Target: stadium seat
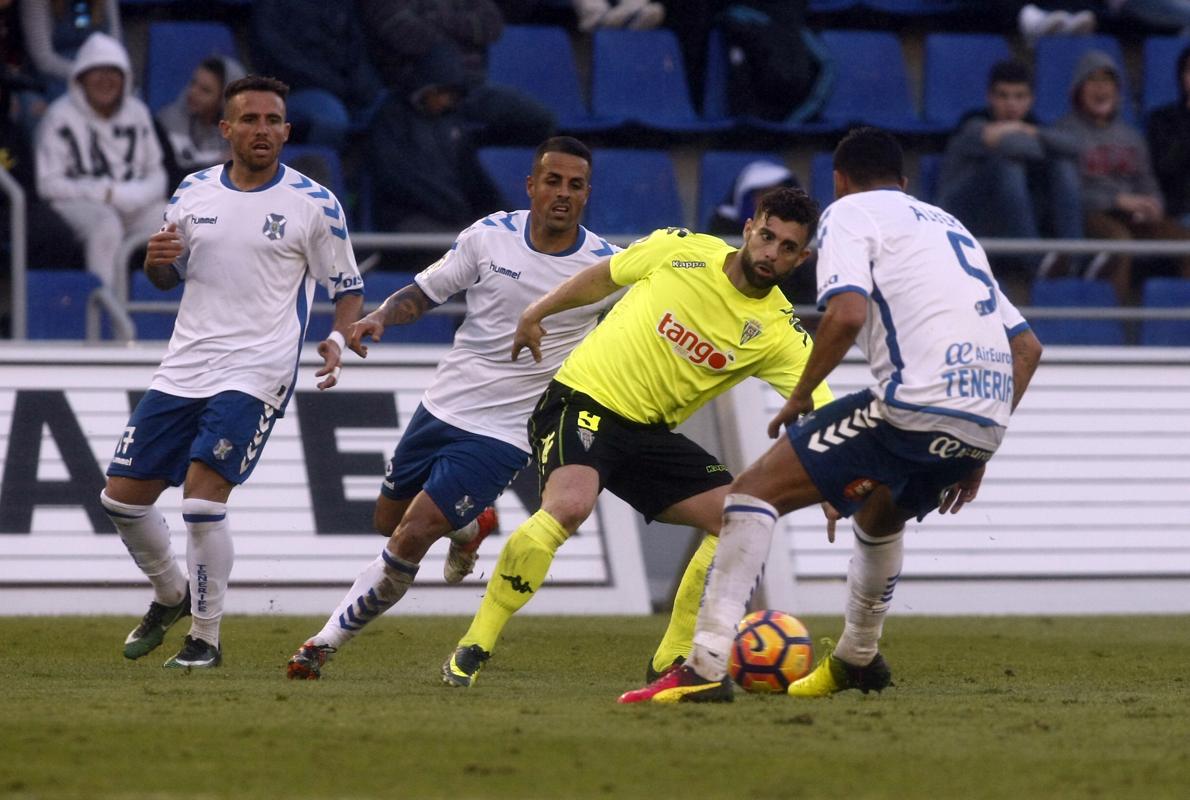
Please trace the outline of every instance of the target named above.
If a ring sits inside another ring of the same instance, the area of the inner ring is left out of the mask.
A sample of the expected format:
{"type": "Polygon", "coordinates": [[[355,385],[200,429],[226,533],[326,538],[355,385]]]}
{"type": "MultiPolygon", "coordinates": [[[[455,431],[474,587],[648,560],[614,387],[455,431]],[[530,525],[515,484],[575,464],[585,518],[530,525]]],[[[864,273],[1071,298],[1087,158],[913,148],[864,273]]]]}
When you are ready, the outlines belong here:
{"type": "MultiPolygon", "coordinates": [[[[1085,36],[1044,36],[1039,38],[1035,50],[1035,95],[1034,114],[1042,123],[1051,124],[1071,111],[1070,86],[1074,69],[1083,53],[1092,49],[1100,50],[1110,55],[1121,70],[1125,69],[1125,62],[1120,44],[1115,38],[1105,35],[1085,36]]],[[[1134,122],[1132,98],[1125,73],[1122,88],[1122,115],[1128,122],[1134,122]]]]}
{"type": "Polygon", "coordinates": [[[514,210],[526,207],[528,203],[525,186],[526,178],[529,174],[533,160],[534,149],[529,147],[486,147],[478,150],[478,160],[489,178],[495,186],[502,200],[503,210],[514,210]]]}
{"type": "Polygon", "coordinates": [[[729,119],[701,119],[693,109],[687,84],[684,62],[677,39],[672,30],[662,28],[645,31],[604,29],[594,31],[591,61],[591,108],[594,117],[601,119],[622,119],[641,127],[675,133],[702,133],[729,130],[733,124],[729,119]]]}
{"type": "Polygon", "coordinates": [[[918,115],[910,92],[907,70],[899,38],[893,33],[874,31],[853,31],[835,30],[823,32],[821,36],[835,64],[834,87],[820,117],[834,129],[843,130],[857,124],[869,124],[904,133],[939,133],[949,130],[946,126],[925,122],[918,115]]]}
{"type": "Polygon", "coordinates": [[[285,144],[281,160],[332,191],[341,203],[345,202],[346,185],[339,153],[333,148],[321,145],[297,144],[285,144]]]}
{"type": "Polygon", "coordinates": [[[1176,71],[1177,60],[1183,49],[1190,46],[1190,38],[1183,36],[1151,36],[1145,40],[1143,48],[1142,99],[1142,110],[1146,115],[1156,107],[1175,102],[1179,99],[1176,71]]]}
{"type": "Polygon", "coordinates": [[[962,116],[971,111],[982,109],[986,104],[987,77],[994,63],[1012,57],[1012,51],[1005,37],[995,34],[938,33],[926,34],[924,46],[923,82],[923,116],[927,121],[953,129],[962,116]]]}
{"type": "Polygon", "coordinates": [[[809,193],[824,210],[834,199],[833,168],[833,152],[817,152],[811,158],[811,171],[809,193]]]}
{"type": "MultiPolygon", "coordinates": [[[[1039,307],[1074,308],[1091,308],[1116,307],[1118,303],[1113,287],[1108,281],[1091,281],[1078,278],[1061,278],[1046,280],[1035,280],[1032,291],[1032,305],[1039,307]]],[[[1031,326],[1043,344],[1066,345],[1122,345],[1125,341],[1123,326],[1119,320],[1087,319],[1032,319],[1031,326]]]]}
{"type": "Polygon", "coordinates": [[[908,191],[914,196],[929,203],[935,203],[942,158],[941,154],[923,154],[918,161],[917,179],[915,183],[911,181],[908,191]]]}
{"type": "Polygon", "coordinates": [[[779,155],[769,152],[737,151],[720,151],[706,150],[702,155],[700,162],[698,193],[697,225],[700,230],[706,231],[718,205],[722,204],[734,186],[735,180],[740,171],[751,162],[759,160],[771,161],[784,166],[784,161],[779,155]]]}
{"type": "Polygon", "coordinates": [[[63,339],[82,340],[86,338],[86,325],[85,318],[87,301],[92,291],[101,285],[99,278],[92,273],[76,270],[28,270],[27,275],[27,336],[31,339],[63,339]]]}
{"type": "MultiPolygon", "coordinates": [[[[1148,308],[1171,308],[1190,309],[1190,279],[1168,278],[1151,278],[1144,282],[1142,293],[1142,305],[1148,308]]],[[[1140,337],[1141,345],[1190,347],[1190,319],[1185,320],[1147,320],[1142,323],[1140,337]]]]}
{"type": "MultiPolygon", "coordinates": [[[[176,313],[164,312],[148,312],[138,311],[131,314],[136,327],[136,336],[138,340],[168,340],[172,334],[176,313]]],[[[143,271],[138,270],[131,274],[129,289],[129,300],[134,301],[148,301],[155,302],[180,301],[185,287],[181,285],[165,292],[152,285],[143,271]]]]}
{"type": "Polygon", "coordinates": [[[204,59],[213,55],[237,56],[233,33],[225,24],[216,22],[180,21],[151,22],[148,27],[145,67],[144,100],[154,114],[177,97],[186,86],[195,67],[204,59]]]}
{"type": "Polygon", "coordinates": [[[678,191],[675,171],[668,152],[660,150],[602,149],[593,152],[595,176],[592,181],[593,189],[584,224],[598,235],[646,234],[658,228],[686,225],[686,221],[678,191]]]}
{"type": "Polygon", "coordinates": [[[579,134],[611,130],[624,125],[624,118],[597,118],[590,113],[582,95],[576,61],[569,34],[562,27],[534,25],[511,25],[505,27],[502,37],[490,47],[488,72],[491,82],[513,86],[548,106],[557,116],[559,130],[579,134]]]}

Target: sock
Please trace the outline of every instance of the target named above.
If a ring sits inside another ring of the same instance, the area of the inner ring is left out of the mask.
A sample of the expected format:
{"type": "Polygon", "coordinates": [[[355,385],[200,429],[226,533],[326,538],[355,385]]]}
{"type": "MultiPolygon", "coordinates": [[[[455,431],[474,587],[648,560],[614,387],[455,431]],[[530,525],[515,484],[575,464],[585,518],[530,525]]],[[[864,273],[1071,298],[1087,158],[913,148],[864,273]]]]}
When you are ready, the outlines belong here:
{"type": "Polygon", "coordinates": [[[124,544],[137,565],[150,581],[154,589],[156,602],[169,606],[176,606],[185,595],[187,579],[179,566],[172,550],[168,526],[165,519],[154,505],[134,505],[122,503],[111,498],[104,489],[100,497],[101,503],[117,530],[124,544]]]}
{"type": "Polygon", "coordinates": [[[359,574],[350,589],[328,619],[325,625],[313,638],[314,643],[339,648],[356,635],[370,622],[384,613],[401,599],[415,579],[419,565],[397,557],[386,549],[359,574]]]}
{"type": "Polygon", "coordinates": [[[761,499],[743,494],[728,494],[725,500],[724,519],[717,551],[707,579],[706,591],[693,641],[694,645],[689,664],[701,676],[710,680],[720,680],[726,675],[728,659],[737,624],[744,615],[747,602],[760,576],[769,552],[773,529],[779,516],[775,508],[761,499]]]}
{"type": "Polygon", "coordinates": [[[659,672],[669,666],[679,657],[686,659],[690,657],[699,610],[706,585],[707,575],[718,545],[718,536],[706,534],[691,558],[678,586],[668,626],[652,658],[652,668],[659,672]]]}
{"type": "Polygon", "coordinates": [[[202,639],[218,647],[220,627],[225,596],[234,558],[234,551],[226,516],[226,504],[195,498],[185,498],[182,505],[183,516],[189,535],[187,554],[192,602],[191,637],[202,639]]]}
{"type": "Polygon", "coordinates": [[[865,667],[876,655],[884,621],[901,571],[903,559],[903,530],[890,537],[872,538],[853,522],[854,544],[848,570],[848,584],[849,596],[845,616],[844,630],[833,653],[847,663],[865,667]]]}
{"type": "Polygon", "coordinates": [[[459,642],[460,646],[477,644],[490,654],[502,630],[514,613],[522,607],[543,584],[555,553],[569,535],[560,523],[544,510],[539,510],[514,531],[501,551],[477,613],[464,637],[459,642]]]}

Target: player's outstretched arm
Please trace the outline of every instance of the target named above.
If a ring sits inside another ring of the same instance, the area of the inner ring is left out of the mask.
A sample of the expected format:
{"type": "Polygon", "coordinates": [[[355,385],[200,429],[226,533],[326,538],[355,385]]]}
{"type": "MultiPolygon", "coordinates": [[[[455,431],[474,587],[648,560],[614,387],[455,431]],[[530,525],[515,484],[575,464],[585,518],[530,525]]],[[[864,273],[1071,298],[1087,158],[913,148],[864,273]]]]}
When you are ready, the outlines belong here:
{"type": "Polygon", "coordinates": [[[370,337],[373,342],[380,342],[386,326],[409,324],[421,318],[434,303],[416,283],[412,283],[391,294],[377,309],[351,325],[346,334],[346,340],[349,347],[363,358],[367,356],[367,347],[363,342],[364,337],[370,337]]]}
{"type": "Polygon", "coordinates": [[[170,223],[165,229],[154,234],[148,239],[144,269],[146,275],[154,286],[164,291],[173,288],[181,282],[181,278],[173,263],[183,254],[184,243],[175,223],[170,223]]]}
{"type": "Polygon", "coordinates": [[[1029,329],[1025,329],[1012,337],[1009,342],[1013,360],[1013,380],[1014,394],[1011,407],[1014,411],[1022,398],[1039,364],[1043,348],[1035,334],[1029,329]]]}
{"type": "Polygon", "coordinates": [[[362,309],[363,299],[362,294],[347,294],[339,297],[335,303],[334,327],[330,335],[318,345],[318,354],[324,358],[324,365],[314,375],[325,379],[316,385],[321,390],[329,389],[337,384],[341,369],[342,348],[345,342],[344,333],[359,316],[362,309]]]}
{"type": "Polygon", "coordinates": [[[516,361],[521,350],[527,347],[537,363],[541,361],[540,344],[542,338],[547,332],[541,323],[547,317],[569,309],[591,304],[602,300],[622,288],[611,279],[610,259],[604,259],[584,269],[556,287],[528,306],[520,318],[514,337],[511,358],[516,361]]]}
{"type": "Polygon", "coordinates": [[[813,349],[797,385],[783,407],[769,423],[767,431],[770,438],[777,438],[782,425],[787,425],[814,408],[813,391],[841,361],[854,342],[866,319],[867,311],[867,300],[860,292],[846,291],[829,297],[826,310],[815,335],[813,349]]]}

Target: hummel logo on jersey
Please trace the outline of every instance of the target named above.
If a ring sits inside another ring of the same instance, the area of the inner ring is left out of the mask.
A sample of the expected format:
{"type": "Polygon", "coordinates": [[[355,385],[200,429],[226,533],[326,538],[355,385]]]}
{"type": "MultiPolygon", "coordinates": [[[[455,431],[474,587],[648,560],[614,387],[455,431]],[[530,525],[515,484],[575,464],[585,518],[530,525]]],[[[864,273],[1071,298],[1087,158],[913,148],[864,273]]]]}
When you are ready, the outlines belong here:
{"type": "Polygon", "coordinates": [[[201,217],[193,215],[191,217],[191,223],[196,225],[199,224],[210,224],[212,225],[217,224],[218,217],[201,217]]]}
{"type": "Polygon", "coordinates": [[[740,340],[740,346],[744,345],[749,341],[760,335],[762,331],[762,327],[758,321],[752,320],[746,320],[743,327],[740,340]]]}
{"type": "Polygon", "coordinates": [[[491,272],[511,278],[515,280],[519,280],[521,275],[521,271],[514,271],[505,267],[498,266],[494,263],[489,264],[489,269],[491,272]]]}
{"type": "Polygon", "coordinates": [[[864,429],[875,428],[878,420],[883,419],[874,401],[866,408],[856,409],[849,418],[845,418],[816,432],[810,436],[807,445],[810,450],[821,453],[826,452],[831,446],[841,444],[857,435],[864,429]]]}
{"type": "Polygon", "coordinates": [[[252,440],[246,448],[245,454],[240,466],[240,474],[245,473],[256,458],[264,438],[271,426],[275,412],[272,406],[265,404],[264,409],[258,423],[257,430],[252,440]]]}
{"type": "Polygon", "coordinates": [[[509,582],[510,588],[519,593],[534,593],[531,585],[526,582],[518,575],[511,575],[501,574],[500,577],[509,582]]]}
{"type": "Polygon", "coordinates": [[[267,215],[262,231],[267,238],[274,241],[282,239],[285,233],[286,218],[280,214],[271,213],[267,215]]]}
{"type": "Polygon", "coordinates": [[[675,319],[672,313],[667,311],[661,319],[656,329],[657,333],[672,342],[674,352],[695,364],[704,365],[715,370],[722,370],[729,362],[734,360],[734,356],[720,351],[702,336],[675,319]]]}

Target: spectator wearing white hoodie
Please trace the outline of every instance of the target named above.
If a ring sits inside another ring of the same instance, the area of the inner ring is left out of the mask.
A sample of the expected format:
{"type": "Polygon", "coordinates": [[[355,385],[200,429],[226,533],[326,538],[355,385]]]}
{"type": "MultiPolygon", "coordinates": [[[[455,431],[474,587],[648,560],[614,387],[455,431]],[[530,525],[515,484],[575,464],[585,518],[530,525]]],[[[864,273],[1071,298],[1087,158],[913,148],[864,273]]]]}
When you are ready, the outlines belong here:
{"type": "Polygon", "coordinates": [[[167,186],[162,153],[147,106],[131,94],[131,72],[128,54],[121,42],[99,31],[86,39],[73,65],[67,93],[51,103],[37,129],[35,140],[38,193],[66,220],[84,247],[88,269],[110,287],[119,265],[114,262],[124,236],[148,236],[160,227],[167,186]]]}

